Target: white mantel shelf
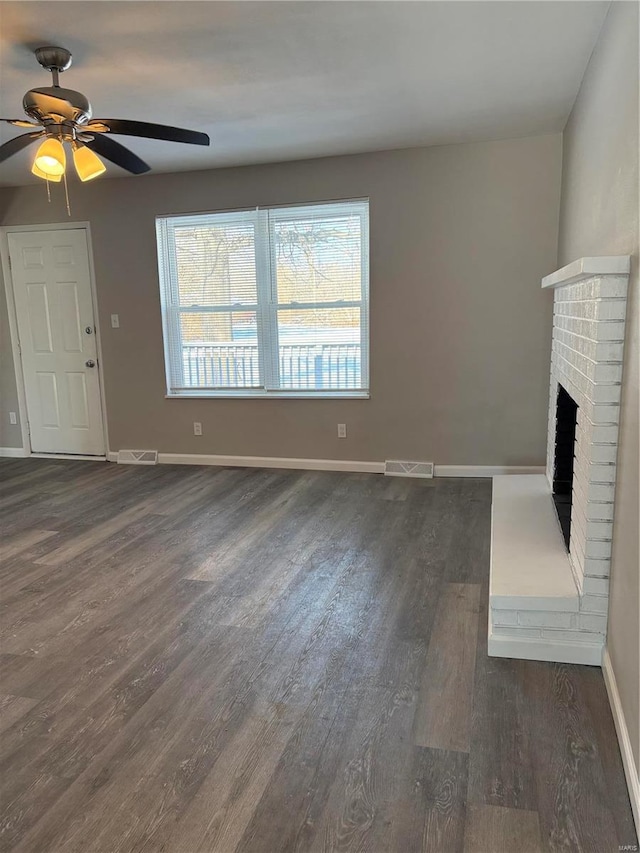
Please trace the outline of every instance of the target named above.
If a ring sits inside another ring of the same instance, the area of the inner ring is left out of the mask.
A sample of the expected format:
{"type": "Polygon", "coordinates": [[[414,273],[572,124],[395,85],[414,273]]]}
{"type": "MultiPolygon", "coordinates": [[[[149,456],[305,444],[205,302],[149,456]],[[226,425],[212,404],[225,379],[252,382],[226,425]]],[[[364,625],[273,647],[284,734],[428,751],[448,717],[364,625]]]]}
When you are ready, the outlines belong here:
{"type": "Polygon", "coordinates": [[[597,276],[611,275],[615,276],[628,275],[630,271],[630,255],[617,256],[584,257],[577,260],[543,278],[541,284],[542,288],[556,288],[597,276]]]}

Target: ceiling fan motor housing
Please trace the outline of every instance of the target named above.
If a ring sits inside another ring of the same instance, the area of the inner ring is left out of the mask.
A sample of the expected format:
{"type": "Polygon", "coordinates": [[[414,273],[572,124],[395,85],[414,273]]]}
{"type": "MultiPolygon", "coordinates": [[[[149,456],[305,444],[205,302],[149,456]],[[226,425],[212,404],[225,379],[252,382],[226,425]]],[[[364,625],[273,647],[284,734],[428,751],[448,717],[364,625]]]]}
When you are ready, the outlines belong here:
{"type": "Polygon", "coordinates": [[[86,124],[92,116],[92,110],[89,101],[82,93],[57,86],[52,86],[29,90],[23,97],[23,107],[26,113],[33,119],[39,122],[44,122],[48,120],[58,123],[69,121],[81,124],[86,124]]]}

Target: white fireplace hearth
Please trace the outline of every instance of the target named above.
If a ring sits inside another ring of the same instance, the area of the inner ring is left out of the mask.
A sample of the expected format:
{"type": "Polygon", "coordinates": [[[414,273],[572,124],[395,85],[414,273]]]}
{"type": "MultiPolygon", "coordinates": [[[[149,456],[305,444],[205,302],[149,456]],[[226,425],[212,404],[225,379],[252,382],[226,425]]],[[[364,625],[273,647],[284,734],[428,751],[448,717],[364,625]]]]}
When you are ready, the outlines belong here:
{"type": "Polygon", "coordinates": [[[501,476],[493,478],[489,636],[489,655],[496,656],[600,665],[606,637],[615,489],[617,449],[627,290],[630,265],[629,256],[582,258],[541,280],[543,288],[554,288],[554,300],[546,475],[501,476]],[[572,476],[566,486],[566,525],[570,524],[569,544],[567,548],[552,495],[556,465],[556,402],[560,386],[577,406],[572,476]]]}

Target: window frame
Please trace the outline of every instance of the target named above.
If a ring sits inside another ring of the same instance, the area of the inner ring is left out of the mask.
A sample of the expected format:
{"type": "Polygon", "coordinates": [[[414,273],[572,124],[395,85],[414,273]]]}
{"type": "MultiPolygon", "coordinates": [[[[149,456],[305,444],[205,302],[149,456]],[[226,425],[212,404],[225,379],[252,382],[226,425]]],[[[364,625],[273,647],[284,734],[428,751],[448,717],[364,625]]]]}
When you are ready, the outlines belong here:
{"type": "Polygon", "coordinates": [[[369,360],[370,333],[369,328],[370,305],[369,258],[369,198],[301,203],[241,209],[160,215],[156,217],[156,237],[166,386],[165,399],[209,398],[292,399],[316,399],[329,398],[370,399],[369,360]],[[278,211],[313,208],[339,211],[349,205],[359,206],[361,242],[360,261],[361,298],[327,303],[327,308],[358,308],[360,312],[360,366],[361,388],[339,389],[289,388],[275,387],[274,379],[280,379],[278,317],[279,311],[319,307],[324,303],[278,303],[276,247],[272,238],[278,211]],[[238,309],[238,303],[226,305],[181,307],[179,303],[176,244],[169,236],[172,226],[189,219],[201,219],[208,216],[225,218],[229,222],[253,222],[257,303],[243,304],[240,310],[255,311],[258,343],[259,387],[172,387],[171,377],[183,374],[181,317],[185,314],[231,312],[238,309]],[[177,340],[181,346],[172,346],[177,340]]]}

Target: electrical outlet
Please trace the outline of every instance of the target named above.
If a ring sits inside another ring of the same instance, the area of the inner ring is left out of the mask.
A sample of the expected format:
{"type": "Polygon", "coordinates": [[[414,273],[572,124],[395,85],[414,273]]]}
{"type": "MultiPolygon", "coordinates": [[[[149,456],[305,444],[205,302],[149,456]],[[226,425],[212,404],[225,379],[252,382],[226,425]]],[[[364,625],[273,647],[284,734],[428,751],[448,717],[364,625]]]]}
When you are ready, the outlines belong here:
{"type": "Polygon", "coordinates": [[[202,423],[200,422],[195,422],[194,421],[193,426],[194,435],[198,436],[202,436],[202,423]]]}
{"type": "Polygon", "coordinates": [[[115,314],[111,314],[111,327],[115,329],[119,328],[120,327],[119,320],[119,315],[114,313],[115,314]]]}
{"type": "Polygon", "coordinates": [[[338,424],[337,427],[337,432],[338,438],[346,438],[347,436],[347,431],[346,424],[338,424]]]}
{"type": "Polygon", "coordinates": [[[17,424],[17,417],[16,412],[9,412],[9,416],[10,424],[15,425],[17,424]]]}

